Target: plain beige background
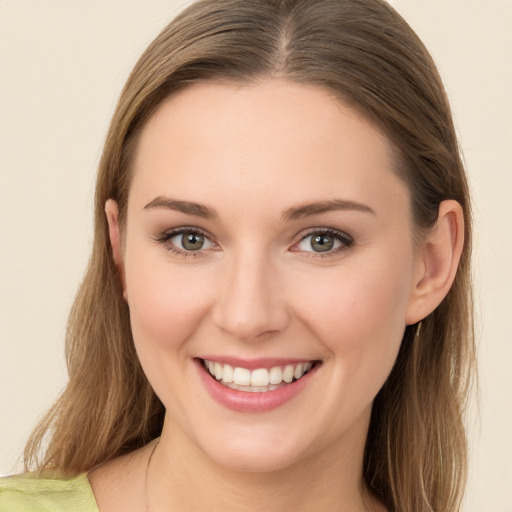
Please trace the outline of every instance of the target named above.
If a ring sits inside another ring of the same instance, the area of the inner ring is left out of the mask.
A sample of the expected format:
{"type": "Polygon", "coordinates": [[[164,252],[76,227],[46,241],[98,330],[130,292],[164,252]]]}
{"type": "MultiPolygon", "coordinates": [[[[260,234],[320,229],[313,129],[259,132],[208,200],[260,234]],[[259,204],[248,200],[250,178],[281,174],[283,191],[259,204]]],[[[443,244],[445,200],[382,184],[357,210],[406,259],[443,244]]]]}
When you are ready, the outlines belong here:
{"type": "MultiPolygon", "coordinates": [[[[66,316],[87,260],[91,240],[93,184],[104,135],[120,89],[141,51],[186,1],[174,0],[0,0],[0,415],[0,474],[15,471],[17,458],[32,427],[66,382],[63,345],[66,316]]],[[[474,260],[477,291],[477,336],[481,374],[480,413],[474,413],[470,422],[471,445],[471,475],[464,512],[512,512],[512,188],[510,148],[512,143],[512,78],[510,52],[512,45],[512,2],[508,0],[396,0],[392,2],[424,40],[438,64],[450,96],[474,194],[476,240],[474,260]]]]}

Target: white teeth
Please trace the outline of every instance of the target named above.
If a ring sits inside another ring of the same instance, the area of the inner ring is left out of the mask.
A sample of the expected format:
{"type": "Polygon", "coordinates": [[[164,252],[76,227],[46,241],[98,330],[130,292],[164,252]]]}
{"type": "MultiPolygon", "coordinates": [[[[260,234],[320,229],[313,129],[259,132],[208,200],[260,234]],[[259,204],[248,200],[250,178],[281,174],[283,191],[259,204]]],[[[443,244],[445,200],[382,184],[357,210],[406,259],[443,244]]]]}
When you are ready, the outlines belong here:
{"type": "Polygon", "coordinates": [[[222,379],[225,383],[229,383],[233,382],[233,376],[234,370],[233,372],[233,367],[227,364],[225,364],[223,368],[223,375],[222,379]]]}
{"type": "Polygon", "coordinates": [[[269,380],[270,384],[274,384],[273,385],[282,383],[283,377],[283,373],[280,367],[272,367],[270,370],[269,376],[269,380]]]}
{"type": "Polygon", "coordinates": [[[300,363],[293,365],[289,364],[284,367],[276,366],[269,369],[263,368],[256,369],[252,371],[242,367],[233,367],[228,364],[204,360],[204,365],[212,376],[217,380],[231,388],[255,392],[268,391],[292,382],[299,379],[312,368],[313,362],[300,363]]]}
{"type": "Polygon", "coordinates": [[[269,385],[269,374],[268,370],[264,369],[257,369],[251,372],[251,386],[257,386],[264,387],[269,385]]]}
{"type": "Polygon", "coordinates": [[[257,386],[240,386],[236,384],[232,383],[228,383],[224,385],[232,389],[240,390],[246,392],[257,392],[261,393],[262,392],[271,391],[280,387],[279,385],[270,385],[265,387],[257,386]]]}
{"type": "Polygon", "coordinates": [[[287,365],[284,370],[283,373],[283,381],[285,381],[287,383],[291,383],[293,379],[294,371],[294,367],[291,365],[287,365]]]}
{"type": "Polygon", "coordinates": [[[236,367],[235,369],[234,367],[233,378],[233,382],[238,385],[247,386],[251,385],[251,371],[245,368],[236,367]]]}

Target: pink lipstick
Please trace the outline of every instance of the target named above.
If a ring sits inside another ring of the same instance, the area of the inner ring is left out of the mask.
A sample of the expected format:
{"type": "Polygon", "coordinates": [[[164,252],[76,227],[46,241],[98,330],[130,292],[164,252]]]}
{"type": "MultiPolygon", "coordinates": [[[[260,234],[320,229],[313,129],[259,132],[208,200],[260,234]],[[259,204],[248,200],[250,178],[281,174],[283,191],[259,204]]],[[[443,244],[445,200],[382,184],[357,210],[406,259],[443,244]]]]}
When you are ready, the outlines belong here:
{"type": "Polygon", "coordinates": [[[198,358],[194,360],[201,380],[212,398],[222,405],[234,411],[250,413],[265,412],[278,408],[299,394],[308,384],[317,372],[321,362],[296,359],[262,359],[247,361],[231,358],[198,358]]]}

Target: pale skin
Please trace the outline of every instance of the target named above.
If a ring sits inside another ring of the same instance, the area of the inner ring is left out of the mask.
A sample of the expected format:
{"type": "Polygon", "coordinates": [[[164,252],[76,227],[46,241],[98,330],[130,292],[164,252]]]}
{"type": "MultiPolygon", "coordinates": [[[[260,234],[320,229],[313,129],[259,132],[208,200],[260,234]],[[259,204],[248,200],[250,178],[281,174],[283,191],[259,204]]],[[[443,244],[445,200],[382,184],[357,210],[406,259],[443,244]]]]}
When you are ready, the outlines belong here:
{"type": "Polygon", "coordinates": [[[147,501],[153,511],[328,511],[349,512],[386,510],[362,485],[362,461],[372,402],[391,370],[406,326],[422,320],[442,301],[453,281],[463,245],[463,216],[459,203],[449,200],[441,203],[436,227],[419,243],[414,241],[408,189],[395,175],[392,145],[379,130],[322,88],[273,79],[248,87],[214,83],[194,85],[167,100],[145,126],[136,155],[125,230],[121,234],[116,203],[110,199],[105,206],[114,258],[120,270],[125,299],[130,309],[134,341],[145,373],[167,410],[163,432],[149,467],[146,490],[146,466],[154,444],[95,469],[88,475],[101,511],[143,511],[147,501]],[[205,354],[246,359],[291,357],[322,362],[302,392],[273,411],[246,413],[230,410],[213,400],[199,380],[194,360],[205,354]],[[204,236],[199,250],[183,247],[183,230],[204,236]],[[320,253],[311,240],[320,233],[333,247],[320,253]]]}

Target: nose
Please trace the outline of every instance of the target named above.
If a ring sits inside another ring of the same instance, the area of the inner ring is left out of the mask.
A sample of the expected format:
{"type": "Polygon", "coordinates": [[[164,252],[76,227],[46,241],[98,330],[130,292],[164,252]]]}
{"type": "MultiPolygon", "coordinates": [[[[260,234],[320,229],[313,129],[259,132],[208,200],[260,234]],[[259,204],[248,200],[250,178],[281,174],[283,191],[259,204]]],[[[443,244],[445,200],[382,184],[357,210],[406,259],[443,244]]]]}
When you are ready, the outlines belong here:
{"type": "Polygon", "coordinates": [[[246,341],[257,341],[284,330],[290,321],[290,317],[276,266],[271,263],[268,258],[253,255],[246,257],[239,257],[230,262],[224,274],[219,277],[221,282],[219,294],[213,312],[213,320],[217,327],[237,338],[246,341]]]}

